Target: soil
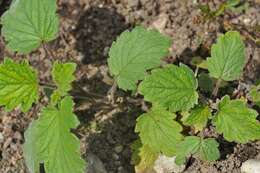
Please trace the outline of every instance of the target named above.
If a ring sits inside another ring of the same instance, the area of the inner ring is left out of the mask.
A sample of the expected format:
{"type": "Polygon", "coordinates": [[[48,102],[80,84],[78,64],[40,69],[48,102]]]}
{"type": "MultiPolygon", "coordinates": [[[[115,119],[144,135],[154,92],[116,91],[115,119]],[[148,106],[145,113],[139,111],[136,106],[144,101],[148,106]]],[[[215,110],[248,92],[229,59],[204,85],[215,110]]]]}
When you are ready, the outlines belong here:
{"type": "MultiPolygon", "coordinates": [[[[215,0],[96,0],[59,0],[60,30],[58,38],[47,45],[51,53],[47,53],[41,48],[27,56],[30,62],[39,72],[39,79],[45,82],[51,82],[50,71],[52,62],[56,60],[77,62],[78,66],[76,74],[77,78],[73,92],[77,104],[75,109],[81,124],[75,132],[81,141],[81,149],[83,156],[87,161],[87,154],[93,154],[102,161],[108,173],[134,173],[134,167],[131,163],[131,145],[138,137],[134,132],[135,120],[143,112],[142,105],[142,97],[134,96],[130,93],[117,90],[116,95],[116,102],[111,105],[106,96],[113,82],[109,74],[107,64],[108,51],[111,44],[121,32],[137,25],[143,25],[150,28],[155,28],[172,38],[173,42],[170,55],[164,59],[164,63],[177,63],[182,62],[189,65],[192,57],[196,56],[207,57],[211,46],[216,40],[217,36],[231,28],[240,31],[246,41],[246,55],[248,62],[244,70],[244,74],[239,83],[234,83],[235,86],[239,85],[239,90],[242,96],[246,94],[248,86],[259,80],[260,72],[260,48],[253,40],[260,37],[260,0],[248,0],[249,8],[244,11],[236,13],[229,11],[215,19],[204,21],[198,5],[208,3],[212,9],[216,9],[223,1],[215,0]],[[89,99],[81,99],[86,97],[89,99]]],[[[43,96],[39,103],[33,107],[29,113],[23,114],[18,109],[6,114],[1,108],[0,125],[0,173],[27,173],[22,154],[22,145],[24,141],[24,132],[32,120],[37,118],[39,110],[47,103],[48,98],[43,96]]],[[[185,173],[240,173],[241,164],[248,159],[260,159],[260,141],[243,144],[239,144],[227,142],[215,132],[214,127],[209,126],[205,132],[206,136],[217,138],[220,144],[221,156],[220,160],[212,163],[208,163],[192,158],[188,162],[185,173]]],[[[0,48],[0,59],[3,60],[4,56],[10,56],[17,60],[22,60],[23,56],[11,53],[5,47],[3,39],[1,37],[0,48]]],[[[0,7],[0,15],[8,8],[10,1],[6,0],[0,7]]]]}

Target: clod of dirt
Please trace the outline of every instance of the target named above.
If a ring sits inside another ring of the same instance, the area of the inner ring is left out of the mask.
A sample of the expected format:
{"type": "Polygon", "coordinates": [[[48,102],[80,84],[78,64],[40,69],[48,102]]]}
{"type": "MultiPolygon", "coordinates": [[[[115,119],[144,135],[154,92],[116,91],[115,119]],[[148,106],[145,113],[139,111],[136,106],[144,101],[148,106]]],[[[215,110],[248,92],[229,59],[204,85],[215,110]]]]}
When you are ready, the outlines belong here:
{"type": "Polygon", "coordinates": [[[184,171],[185,167],[185,165],[180,165],[180,166],[176,164],[175,163],[175,158],[177,157],[169,157],[162,155],[160,155],[158,159],[157,159],[155,163],[154,170],[158,173],[172,173],[172,172],[176,173],[180,173],[184,171]]]}
{"type": "Polygon", "coordinates": [[[259,173],[260,171],[260,160],[253,159],[249,159],[251,160],[248,160],[242,164],[241,171],[243,173],[259,173]]]}

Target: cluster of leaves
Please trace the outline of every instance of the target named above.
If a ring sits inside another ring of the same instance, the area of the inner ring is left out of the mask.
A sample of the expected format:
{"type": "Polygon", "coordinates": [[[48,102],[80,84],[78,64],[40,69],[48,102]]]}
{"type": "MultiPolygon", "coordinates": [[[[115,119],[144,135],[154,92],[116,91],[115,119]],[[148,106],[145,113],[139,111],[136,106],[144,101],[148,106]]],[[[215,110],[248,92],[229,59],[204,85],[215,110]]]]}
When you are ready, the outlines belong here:
{"type": "MultiPolygon", "coordinates": [[[[68,93],[71,88],[71,83],[75,78],[73,74],[76,68],[76,63],[64,63],[54,62],[52,72],[52,78],[57,88],[53,92],[50,99],[50,103],[45,107],[41,111],[38,119],[33,121],[25,133],[24,155],[28,168],[31,173],[40,173],[40,164],[44,164],[45,173],[69,173],[73,172],[78,173],[83,173],[85,170],[85,161],[81,158],[80,151],[80,143],[76,136],[70,131],[79,125],[79,121],[73,111],[74,103],[71,96],[68,93]]],[[[56,38],[58,31],[58,18],[56,12],[56,1],[52,0],[13,0],[9,10],[1,17],[2,33],[7,43],[7,47],[14,52],[23,53],[29,53],[44,44],[56,38]]],[[[16,108],[20,107],[23,112],[29,111],[33,104],[38,102],[40,89],[41,89],[36,71],[30,66],[27,60],[18,63],[9,58],[5,58],[4,61],[0,66],[0,105],[4,107],[6,111],[10,111],[16,108]]]]}
{"type": "Polygon", "coordinates": [[[210,9],[210,6],[208,4],[204,5],[199,5],[199,8],[203,14],[204,18],[207,19],[213,19],[221,15],[227,10],[231,10],[233,12],[238,12],[238,13],[244,10],[248,9],[249,4],[246,2],[241,2],[241,0],[228,0],[224,2],[215,10],[210,9]]]}
{"type": "MultiPolygon", "coordinates": [[[[152,104],[151,109],[138,117],[135,131],[139,133],[140,139],[133,145],[134,151],[134,158],[137,170],[141,172],[152,167],[155,161],[160,154],[168,156],[176,156],[176,163],[181,164],[185,162],[185,158],[192,155],[204,160],[211,161],[217,160],[220,157],[219,146],[218,142],[213,138],[208,138],[203,135],[203,130],[211,123],[216,127],[216,131],[224,137],[227,141],[241,143],[246,143],[260,138],[260,125],[256,118],[258,114],[256,111],[248,107],[246,101],[242,99],[231,99],[227,94],[212,104],[209,98],[205,101],[197,91],[204,89],[198,85],[198,81],[192,69],[186,65],[182,64],[177,65],[169,64],[159,68],[161,59],[168,54],[168,50],[172,43],[170,39],[153,30],[147,30],[142,27],[137,27],[130,31],[126,31],[115,41],[110,49],[108,63],[111,72],[120,88],[124,90],[133,90],[144,96],[144,100],[152,104]],[[185,133],[183,129],[189,126],[194,130],[189,133],[185,133]],[[213,106],[213,104],[217,104],[217,108],[213,106]],[[188,136],[193,133],[196,136],[188,136]]],[[[216,95],[222,81],[228,82],[238,80],[245,64],[245,47],[239,33],[235,31],[229,31],[218,38],[217,43],[212,46],[211,51],[211,56],[206,60],[199,62],[194,62],[198,68],[207,69],[209,73],[203,73],[204,76],[208,76],[207,80],[211,81],[212,88],[216,85],[214,91],[216,95]]],[[[255,87],[252,91],[253,99],[260,101],[259,96],[259,88],[255,87]]]]}

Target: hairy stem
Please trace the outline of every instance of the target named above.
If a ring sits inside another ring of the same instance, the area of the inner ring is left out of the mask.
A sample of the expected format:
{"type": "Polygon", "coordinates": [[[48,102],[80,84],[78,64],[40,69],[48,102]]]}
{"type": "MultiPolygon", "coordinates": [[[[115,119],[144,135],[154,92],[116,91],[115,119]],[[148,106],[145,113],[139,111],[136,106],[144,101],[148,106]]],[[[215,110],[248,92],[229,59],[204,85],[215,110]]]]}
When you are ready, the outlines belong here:
{"type": "Polygon", "coordinates": [[[220,85],[221,85],[221,79],[218,79],[216,83],[215,87],[212,93],[212,94],[214,98],[217,97],[220,85]]]}

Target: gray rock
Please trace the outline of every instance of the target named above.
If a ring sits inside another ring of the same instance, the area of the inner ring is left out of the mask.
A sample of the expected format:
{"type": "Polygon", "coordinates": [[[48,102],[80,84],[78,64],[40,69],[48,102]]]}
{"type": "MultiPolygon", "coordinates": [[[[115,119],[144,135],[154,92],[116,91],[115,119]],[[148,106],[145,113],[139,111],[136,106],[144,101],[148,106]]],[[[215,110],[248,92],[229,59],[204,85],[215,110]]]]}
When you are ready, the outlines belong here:
{"type": "Polygon", "coordinates": [[[121,153],[123,150],[123,146],[121,145],[117,146],[114,148],[114,149],[116,153],[121,153]]]}
{"type": "Polygon", "coordinates": [[[107,172],[103,163],[96,155],[92,153],[88,153],[87,160],[88,160],[88,164],[87,171],[86,173],[107,173],[107,172]]]}
{"type": "Polygon", "coordinates": [[[173,173],[171,172],[178,173],[182,173],[184,171],[185,167],[185,165],[180,165],[180,166],[176,164],[175,163],[175,158],[177,157],[169,157],[162,155],[160,155],[156,161],[155,164],[154,169],[156,172],[157,173],[173,173]]]}

